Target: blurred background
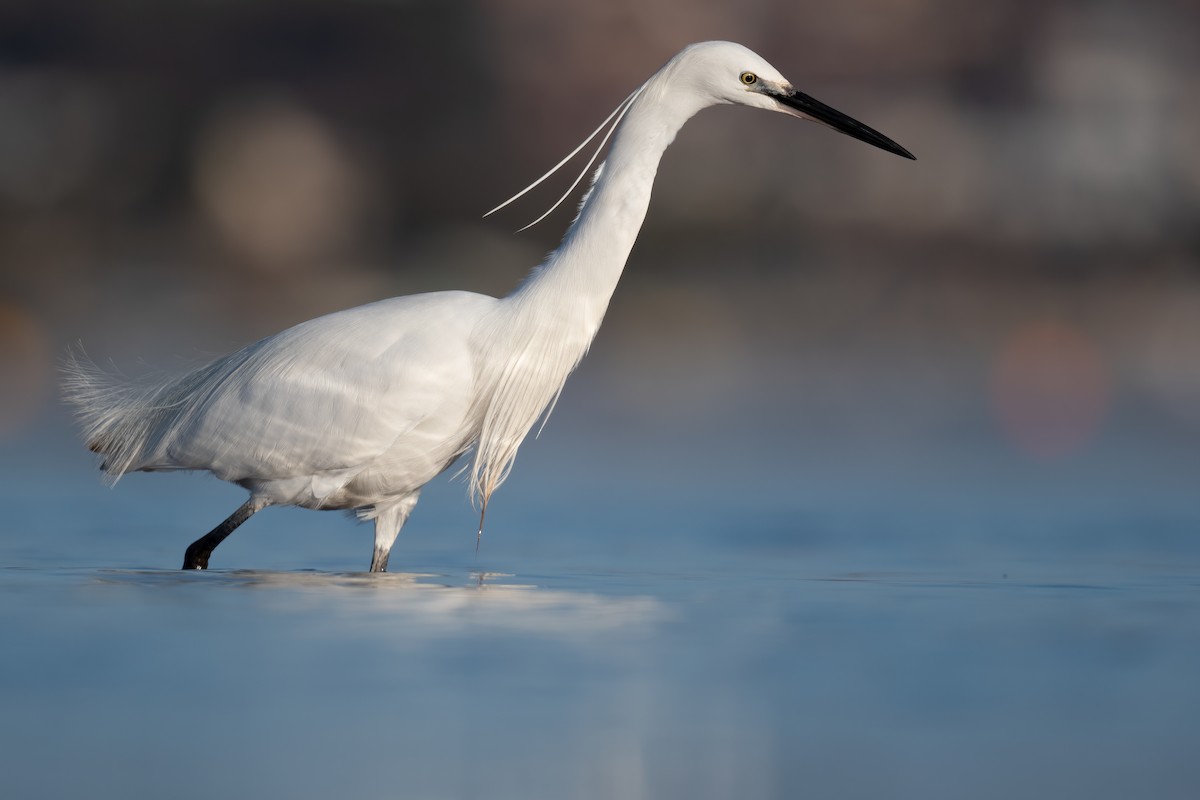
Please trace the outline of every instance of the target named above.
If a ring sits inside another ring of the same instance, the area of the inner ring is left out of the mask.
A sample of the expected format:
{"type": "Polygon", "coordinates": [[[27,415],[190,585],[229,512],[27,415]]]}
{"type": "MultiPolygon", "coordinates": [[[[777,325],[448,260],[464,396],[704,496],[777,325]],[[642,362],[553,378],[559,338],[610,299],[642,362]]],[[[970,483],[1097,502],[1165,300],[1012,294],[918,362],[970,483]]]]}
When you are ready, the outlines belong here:
{"type": "Polygon", "coordinates": [[[713,486],[747,485],[824,495],[873,485],[934,503],[981,492],[1028,499],[1067,492],[1099,504],[1135,495],[1161,511],[1187,502],[1200,465],[1200,203],[1200,4],[1188,2],[865,0],[848,4],[763,0],[739,2],[318,2],[83,3],[7,0],[0,9],[0,447],[8,472],[27,473],[30,454],[59,441],[71,460],[86,461],[56,394],[56,363],[69,343],[126,373],[180,369],[310,317],[387,296],[453,287],[502,295],[556,243],[574,213],[569,203],[529,233],[512,234],[556,199],[567,179],[485,221],[479,215],[555,163],[632,89],[684,44],[715,37],[743,42],[763,55],[804,90],[893,137],[920,158],[911,164],[811,124],[724,107],[707,111],[689,125],[665,158],[647,223],[592,353],[571,382],[546,435],[580,462],[610,464],[603,492],[678,479],[672,502],[705,502],[713,486]]]}
{"type": "Polygon", "coordinates": [[[1192,798],[1200,781],[1200,581],[1200,2],[1078,0],[742,0],[132,1],[0,0],[0,604],[0,753],[12,797],[181,797],[796,798],[1192,798]],[[481,551],[463,483],[434,481],[395,548],[390,576],[365,576],[372,529],[336,515],[272,508],[220,547],[207,574],[176,571],[184,547],[244,501],[242,489],[193,475],[133,475],[106,489],[57,395],[56,365],[69,345],[127,376],[182,369],[319,314],[398,294],[452,288],[504,294],[556,244],[573,214],[570,202],[528,233],[512,234],[558,199],[570,174],[484,221],[481,214],[540,176],[681,46],[703,39],[737,40],[761,54],[804,91],[892,137],[920,158],[912,163],[798,120],[729,107],[707,110],[686,126],[662,164],[648,218],[601,332],[539,440],[526,441],[511,478],[491,502],[481,551]]]}

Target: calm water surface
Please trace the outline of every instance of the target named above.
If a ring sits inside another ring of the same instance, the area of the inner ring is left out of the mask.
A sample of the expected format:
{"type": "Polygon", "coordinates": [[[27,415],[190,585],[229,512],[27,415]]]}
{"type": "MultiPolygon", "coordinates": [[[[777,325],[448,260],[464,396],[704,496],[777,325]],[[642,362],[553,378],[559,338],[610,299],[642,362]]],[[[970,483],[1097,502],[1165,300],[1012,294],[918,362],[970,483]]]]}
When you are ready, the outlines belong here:
{"type": "Polygon", "coordinates": [[[574,465],[565,451],[529,455],[494,509],[479,555],[474,555],[474,519],[457,484],[432,489],[393,555],[394,575],[355,573],[369,556],[371,530],[334,515],[274,509],[259,515],[217,552],[210,573],[175,570],[185,545],[240,502],[241,492],[195,476],[134,476],[113,492],[99,486],[85,459],[54,450],[4,461],[9,522],[0,544],[0,747],[6,798],[397,797],[413,798],[1196,797],[1200,781],[1200,571],[1194,532],[1200,519],[1186,493],[1108,495],[1059,485],[1025,505],[961,485],[935,503],[913,503],[911,487],[867,482],[839,493],[840,475],[800,495],[766,481],[713,494],[682,493],[683,474],[626,486],[606,504],[588,494],[614,464],[574,465]]]}

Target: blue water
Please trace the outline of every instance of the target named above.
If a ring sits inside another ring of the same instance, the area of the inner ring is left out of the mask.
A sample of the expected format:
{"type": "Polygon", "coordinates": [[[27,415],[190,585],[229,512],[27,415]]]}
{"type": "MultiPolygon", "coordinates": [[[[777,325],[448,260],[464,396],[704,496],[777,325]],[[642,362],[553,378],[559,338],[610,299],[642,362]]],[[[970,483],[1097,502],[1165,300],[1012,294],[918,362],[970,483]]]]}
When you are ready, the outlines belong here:
{"type": "Polygon", "coordinates": [[[1159,463],[1152,479],[1132,483],[1109,451],[1065,468],[1031,466],[978,446],[898,467],[906,452],[814,459],[721,443],[690,451],[630,441],[566,424],[523,452],[514,477],[496,500],[477,556],[473,514],[458,483],[432,486],[392,555],[392,575],[365,575],[372,531],[340,515],[269,508],[218,549],[207,574],[177,570],[185,545],[236,507],[243,493],[199,475],[131,476],[112,491],[100,485],[85,452],[59,432],[32,434],[0,451],[8,523],[0,540],[0,757],[4,797],[796,798],[1196,797],[1200,781],[1200,518],[1183,473],[1159,463]]]}

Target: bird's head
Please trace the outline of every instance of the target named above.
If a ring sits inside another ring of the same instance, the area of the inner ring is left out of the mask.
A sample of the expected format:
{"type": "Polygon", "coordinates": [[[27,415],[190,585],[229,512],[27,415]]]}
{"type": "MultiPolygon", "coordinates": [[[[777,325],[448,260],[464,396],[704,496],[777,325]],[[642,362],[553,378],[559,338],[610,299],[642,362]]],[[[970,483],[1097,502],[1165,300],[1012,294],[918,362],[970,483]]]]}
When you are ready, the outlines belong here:
{"type": "Polygon", "coordinates": [[[728,42],[705,42],[690,46],[678,54],[667,67],[674,67],[676,80],[688,81],[692,88],[709,102],[745,105],[814,121],[891,153],[915,160],[914,156],[894,141],[856,120],[799,91],[763,58],[744,46],[728,42]]]}
{"type": "MultiPolygon", "coordinates": [[[[706,107],[718,104],[740,104],[815,121],[896,155],[915,160],[914,156],[895,142],[869,127],[797,90],[770,64],[751,50],[730,42],[713,41],[690,45],[676,55],[648,80],[636,89],[580,144],[562,160],[529,186],[485,214],[489,216],[523,196],[559,170],[586,146],[603,133],[593,154],[570,187],[551,208],[521,230],[538,223],[562,203],[584,177],[608,141],[623,124],[642,131],[642,135],[629,137],[633,150],[644,157],[650,150],[647,143],[657,143],[656,158],[668,146],[681,126],[694,114],[706,107]]],[[[614,143],[614,152],[620,140],[619,136],[614,143]]]]}

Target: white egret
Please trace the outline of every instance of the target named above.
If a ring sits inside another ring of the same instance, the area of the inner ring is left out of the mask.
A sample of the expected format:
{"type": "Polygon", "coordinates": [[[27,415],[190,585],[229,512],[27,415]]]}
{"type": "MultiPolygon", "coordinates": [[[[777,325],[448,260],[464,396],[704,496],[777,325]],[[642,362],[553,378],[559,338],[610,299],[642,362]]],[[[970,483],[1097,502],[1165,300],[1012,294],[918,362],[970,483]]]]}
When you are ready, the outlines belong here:
{"type": "Polygon", "coordinates": [[[907,159],[914,157],[887,137],[802,93],[761,57],[736,43],[708,42],[687,46],[630,95],[573,155],[609,125],[596,154],[613,135],[612,145],[559,248],[505,298],[452,290],[388,299],[304,322],[181,376],[148,385],[126,385],[72,355],[66,368],[65,394],[75,406],[90,449],[104,457],[102,468],[113,480],[130,471],[203,470],[248,489],[251,497],[221,524],[186,549],[184,569],[206,569],[212,550],[251,515],[269,505],[295,505],[311,509],[351,509],[376,523],[371,571],[386,571],[390,550],[426,483],[470,452],[469,488],[483,510],[508,475],[521,442],[538,419],[549,414],[565,382],[592,343],[644,219],[661,156],[683,124],[701,109],[718,104],[740,104],[812,120],[907,159]]]}

